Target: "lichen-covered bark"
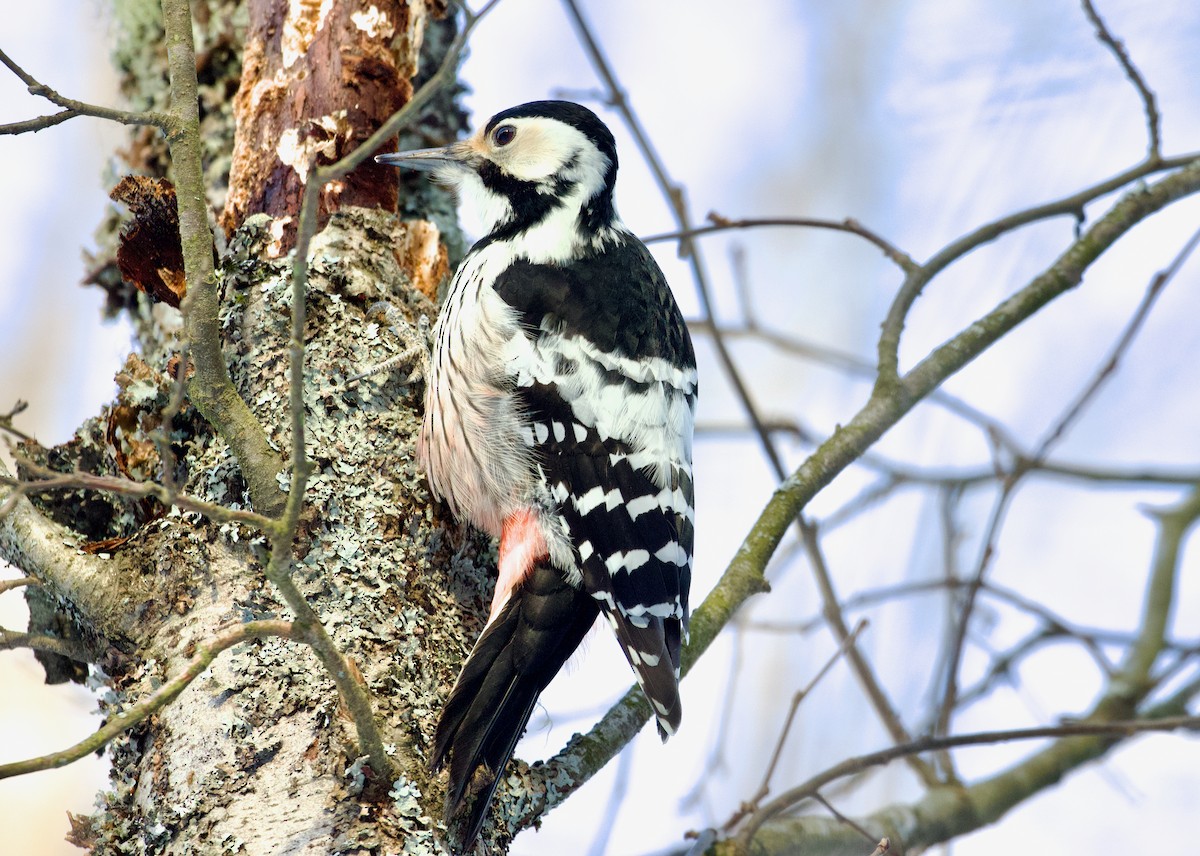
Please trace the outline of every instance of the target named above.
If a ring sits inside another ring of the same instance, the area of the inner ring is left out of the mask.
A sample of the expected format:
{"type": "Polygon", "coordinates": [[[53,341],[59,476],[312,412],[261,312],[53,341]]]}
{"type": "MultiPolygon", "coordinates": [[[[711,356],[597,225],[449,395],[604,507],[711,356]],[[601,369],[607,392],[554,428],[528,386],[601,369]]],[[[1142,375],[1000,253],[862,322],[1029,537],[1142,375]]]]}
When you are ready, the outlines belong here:
{"type": "MultiPolygon", "coordinates": [[[[371,770],[355,760],[360,748],[329,676],[304,644],[272,636],[228,649],[172,703],[111,743],[112,785],[93,817],[73,824],[73,839],[97,853],[443,853],[437,834],[441,781],[427,772],[424,755],[442,699],[480,625],[490,593],[481,589],[494,558],[489,543],[438,517],[413,458],[421,387],[379,375],[347,388],[343,378],[395,353],[389,333],[364,319],[371,302],[387,299],[412,321],[436,311],[432,300],[461,247],[446,195],[426,188],[406,199],[405,217],[428,210],[438,225],[418,219],[403,223],[381,210],[343,206],[312,242],[307,302],[305,407],[307,454],[315,464],[293,558],[292,577],[371,693],[376,719],[403,777],[364,791],[371,770]]],[[[102,709],[111,718],[180,673],[196,648],[228,628],[258,618],[291,617],[262,573],[267,539],[250,528],[105,494],[73,490],[20,501],[0,527],[0,552],[44,582],[52,604],[78,628],[103,670],[102,709]]],[[[38,465],[160,481],[164,462],[153,434],[169,429],[175,483],[188,496],[234,508],[249,507],[248,487],[227,443],[187,400],[168,428],[161,422],[179,365],[179,313],[120,283],[115,260],[116,212],[104,225],[91,280],[109,290],[111,311],[129,311],[140,349],[118,377],[118,398],[62,448],[27,450],[38,465]]],[[[277,255],[284,222],[257,214],[217,244],[220,351],[239,394],[285,459],[291,443],[287,404],[291,265],[277,255]]],[[[241,82],[241,47],[251,16],[234,0],[193,0],[205,198],[212,215],[226,207],[226,184],[233,160],[233,104],[241,82]]],[[[115,0],[125,94],[136,107],[163,107],[167,89],[158,4],[150,0],[115,0]]],[[[420,41],[407,29],[390,35],[397,77],[371,78],[395,91],[373,103],[372,111],[409,97],[420,41]]],[[[138,130],[123,158],[140,173],[171,176],[163,139],[138,130]]],[[[449,92],[423,132],[455,136],[463,121],[449,92]]],[[[321,69],[335,89],[368,66],[365,51],[351,50],[341,67],[321,69]]],[[[369,10],[334,2],[343,23],[382,32],[369,10]]],[[[453,21],[431,22],[427,50],[445,49],[453,21]]],[[[370,190],[395,203],[396,176],[384,173],[370,190]]]]}
{"type": "MultiPolygon", "coordinates": [[[[413,320],[435,306],[413,286],[445,259],[427,224],[402,224],[383,212],[352,209],[336,214],[314,241],[308,307],[306,406],[308,454],[316,464],[293,574],[333,638],[362,673],[376,706],[376,719],[408,778],[382,803],[363,799],[353,730],[338,707],[337,692],[309,650],[297,643],[271,637],[227,651],[169,707],[113,744],[113,789],[92,821],[89,841],[97,853],[276,853],[386,852],[441,853],[431,815],[440,801],[438,780],[425,772],[425,755],[440,702],[484,613],[488,593],[480,589],[481,567],[493,560],[489,543],[437,517],[414,459],[420,386],[405,386],[401,377],[377,377],[348,389],[341,378],[394,352],[386,332],[364,322],[364,306],[386,298],[413,320]]],[[[261,573],[263,537],[238,525],[215,526],[192,514],[175,514],[136,531],[134,547],[148,560],[152,632],[127,649],[112,709],[128,705],[177,672],[195,643],[210,638],[224,625],[287,614],[261,573]]],[[[290,272],[286,262],[264,260],[272,222],[257,216],[235,235],[221,273],[223,320],[235,382],[280,448],[288,447],[286,373],[290,272]]],[[[245,503],[244,488],[223,442],[203,430],[186,438],[187,493],[225,505],[245,503]]],[[[169,376],[139,382],[150,406],[169,391],[169,376]]]]}

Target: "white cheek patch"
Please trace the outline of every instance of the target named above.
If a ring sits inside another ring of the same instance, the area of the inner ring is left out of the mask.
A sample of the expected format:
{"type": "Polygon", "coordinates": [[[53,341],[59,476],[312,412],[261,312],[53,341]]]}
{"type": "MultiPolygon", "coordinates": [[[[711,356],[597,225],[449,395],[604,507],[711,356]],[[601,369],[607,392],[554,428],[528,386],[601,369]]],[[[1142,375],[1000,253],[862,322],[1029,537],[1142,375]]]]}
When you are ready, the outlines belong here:
{"type": "Polygon", "coordinates": [[[575,160],[577,165],[564,177],[587,180],[585,174],[592,174],[602,179],[608,164],[582,132],[560,121],[527,118],[507,120],[504,124],[513,126],[517,132],[512,143],[504,147],[493,147],[490,156],[507,174],[524,181],[539,182],[558,174],[568,162],[575,160]]]}

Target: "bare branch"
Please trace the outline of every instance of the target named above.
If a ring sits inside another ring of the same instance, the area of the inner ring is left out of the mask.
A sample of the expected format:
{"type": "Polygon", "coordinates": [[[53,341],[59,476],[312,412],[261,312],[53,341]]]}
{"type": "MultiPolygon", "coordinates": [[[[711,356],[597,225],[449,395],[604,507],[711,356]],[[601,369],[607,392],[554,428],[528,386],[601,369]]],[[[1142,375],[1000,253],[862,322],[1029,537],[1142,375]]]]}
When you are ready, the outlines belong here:
{"type": "Polygon", "coordinates": [[[1138,638],[1127,654],[1112,685],[1111,693],[1121,703],[1127,705],[1131,699],[1138,699],[1154,685],[1152,669],[1167,643],[1166,631],[1173,611],[1182,545],[1188,533],[1200,520],[1200,484],[1175,507],[1155,513],[1158,529],[1150,568],[1149,581],[1138,632],[1138,638]]]}
{"type": "Polygon", "coordinates": [[[28,408],[28,403],[19,399],[13,406],[7,414],[0,415],[0,430],[9,433],[21,441],[26,442],[33,442],[33,438],[16,428],[13,424],[14,418],[28,408]]]}
{"type": "Polygon", "coordinates": [[[52,127],[82,114],[74,110],[65,110],[57,113],[12,123],[0,124],[0,135],[17,135],[27,133],[34,133],[52,127]]]}
{"type": "Polygon", "coordinates": [[[710,224],[689,229],[651,235],[642,239],[646,244],[688,239],[726,231],[773,227],[795,227],[837,231],[847,233],[862,238],[880,249],[888,259],[892,261],[906,273],[918,267],[915,261],[907,254],[879,235],[852,218],[839,221],[817,218],[791,217],[770,217],[730,219],[711,211],[708,216],[710,224]]]}
{"type": "MultiPolygon", "coordinates": [[[[951,737],[934,735],[914,741],[897,754],[896,748],[844,761],[773,800],[752,816],[737,837],[737,846],[745,853],[756,831],[772,817],[813,796],[828,783],[914,752],[1045,737],[1061,738],[1070,736],[1121,737],[1145,731],[1200,728],[1200,717],[1182,716],[1191,693],[1200,690],[1200,678],[1178,691],[1172,697],[1142,712],[1140,720],[1137,711],[1155,684],[1150,671],[1165,645],[1165,629],[1169,620],[1179,568],[1179,548],[1187,533],[1200,519],[1200,486],[1183,502],[1160,516],[1160,529],[1146,592],[1138,637],[1116,678],[1109,683],[1108,689],[1083,720],[1057,726],[951,737]]],[[[1058,780],[1064,772],[1103,755],[1116,742],[1112,739],[1060,741],[990,780],[959,789],[966,798],[990,799],[1002,804],[967,814],[975,818],[995,817],[1027,795],[1058,780]],[[1008,779],[1020,781],[1019,788],[993,789],[990,784],[1008,779]]],[[[934,798],[935,790],[926,799],[934,798]]]]}
{"type": "Polygon", "coordinates": [[[0,650],[9,650],[17,648],[26,648],[55,654],[80,662],[91,662],[93,658],[89,656],[83,646],[71,641],[46,635],[19,632],[0,627],[0,650]]]}
{"type": "Polygon", "coordinates": [[[846,640],[818,671],[806,686],[797,691],[793,696],[783,727],[777,740],[759,788],[748,802],[744,802],[723,827],[726,831],[733,829],[747,814],[757,810],[762,800],[770,793],[770,782],[779,761],[800,705],[838,660],[848,652],[867,625],[866,619],[860,619],[846,640]]]}
{"type": "MultiPolygon", "coordinates": [[[[281,594],[294,615],[294,637],[310,645],[333,680],[349,714],[355,725],[360,747],[368,757],[377,783],[390,785],[395,778],[395,770],[375,721],[369,693],[357,676],[359,670],[351,667],[290,575],[291,558],[296,520],[272,535],[270,556],[265,573],[281,594]]],[[[407,746],[403,756],[415,760],[415,753],[407,746]]],[[[293,507],[292,497],[297,493],[294,485],[289,500],[289,510],[293,507]]]]}
{"type": "MultiPolygon", "coordinates": [[[[1153,184],[1124,196],[1050,267],[992,310],[931,353],[899,381],[899,386],[878,388],[866,405],[814,452],[772,496],[713,591],[692,616],[691,641],[683,656],[685,674],[745,600],[767,588],[762,571],[806,503],[847,467],[930,392],[1051,301],[1078,285],[1085,270],[1135,225],[1175,201],[1200,192],[1200,158],[1153,184]]],[[[530,801],[519,822],[525,826],[550,809],[599,770],[647,721],[651,712],[640,691],[631,690],[585,735],[574,738],[539,770],[549,779],[562,774],[572,785],[530,801]]]]}
{"type": "Polygon", "coordinates": [[[1054,217],[1071,216],[1082,222],[1086,205],[1102,197],[1159,172],[1187,167],[1200,161],[1200,151],[1181,156],[1146,160],[1110,178],[1068,196],[1005,216],[978,227],[945,247],[907,276],[889,309],[878,344],[879,385],[885,386],[894,382],[899,373],[898,352],[900,338],[908,312],[929,281],[948,266],[972,251],[1006,234],[1024,226],[1054,217]]]}
{"type": "Polygon", "coordinates": [[[19,496],[56,490],[93,490],[141,499],[155,498],[169,509],[172,505],[186,511],[193,511],[219,523],[241,523],[268,532],[275,526],[275,521],[251,511],[229,508],[180,493],[173,495],[164,487],[148,481],[136,481],[113,475],[94,475],[82,472],[58,473],[25,459],[19,461],[36,477],[37,481],[24,481],[0,475],[0,485],[13,486],[14,492],[0,508],[0,518],[4,516],[19,496]]]}
{"type": "Polygon", "coordinates": [[[122,477],[96,475],[78,471],[66,474],[45,468],[26,458],[18,457],[18,462],[35,480],[22,481],[0,474],[0,485],[14,487],[14,492],[0,509],[1,518],[18,496],[46,491],[80,489],[107,492],[135,498],[154,498],[169,508],[174,506],[186,511],[195,512],[220,523],[240,523],[268,532],[276,526],[275,520],[254,512],[236,509],[198,499],[186,494],[173,493],[165,487],[151,482],[142,482],[122,477]]]}
{"type": "Polygon", "coordinates": [[[767,459],[777,478],[782,479],[784,474],[782,462],[768,432],[765,428],[745,382],[717,326],[705,264],[701,253],[689,236],[693,228],[683,186],[675,182],[670,176],[619,82],[611,64],[605,55],[575,0],[563,0],[564,5],[588,57],[604,84],[609,102],[622,117],[672,213],[679,231],[680,255],[689,259],[693,279],[704,318],[713,322],[713,343],[723,370],[754,429],[767,459]]]}
{"type": "Polygon", "coordinates": [[[143,569],[128,567],[118,559],[105,559],[85,553],[74,546],[79,539],[77,534],[41,515],[13,484],[6,470],[0,463],[0,504],[10,507],[9,513],[0,518],[0,556],[75,604],[91,621],[97,632],[105,636],[138,639],[147,631],[144,623],[125,605],[146,596],[143,569]]]}
{"type": "Polygon", "coordinates": [[[22,577],[16,579],[0,581],[0,594],[2,594],[20,587],[27,586],[36,586],[41,584],[35,577],[22,577]]]}
{"type": "Polygon", "coordinates": [[[170,117],[165,114],[150,112],[132,112],[103,107],[67,98],[37,80],[9,57],[4,51],[0,49],[0,62],[16,75],[26,86],[30,94],[44,98],[65,110],[56,114],[0,126],[0,135],[34,132],[50,127],[77,116],[91,116],[129,125],[152,125],[167,131],[170,123],[170,117]]]}
{"type": "Polygon", "coordinates": [[[187,289],[181,308],[184,316],[184,334],[195,363],[195,373],[188,385],[190,400],[228,443],[245,479],[256,511],[271,518],[280,514],[285,501],[275,478],[284,466],[280,457],[269,445],[265,431],[234,387],[224,356],[219,319],[219,300],[214,273],[213,236],[209,226],[201,156],[202,142],[199,119],[198,87],[190,2],[186,0],[163,0],[162,9],[170,83],[170,123],[168,135],[175,184],[187,289]]]}
{"type": "MultiPolygon", "coordinates": [[[[868,661],[857,648],[847,626],[814,526],[801,525],[801,534],[822,601],[822,615],[843,648],[852,671],[885,729],[896,744],[911,743],[912,737],[901,721],[899,715],[868,661]]],[[[939,784],[935,772],[917,756],[911,755],[905,758],[918,778],[928,786],[933,787],[939,784]]]]}
{"type": "MultiPolygon", "coordinates": [[[[1161,293],[1176,274],[1200,242],[1199,229],[1176,255],[1170,265],[1152,278],[1138,306],[1120,334],[1098,372],[1049,430],[1032,455],[1031,462],[1036,463],[1044,458],[1093,399],[1105,381],[1114,374],[1120,361],[1133,342],[1161,293]]],[[[1006,476],[991,513],[972,585],[966,591],[953,640],[946,652],[943,695],[935,733],[948,734],[950,719],[956,706],[959,666],[976,597],[993,555],[1000,528],[1020,480],[1028,470],[1018,467],[1006,476]]]]}
{"type": "Polygon", "coordinates": [[[220,652],[249,639],[270,636],[296,638],[291,622],[275,620],[260,620],[246,623],[208,642],[197,644],[195,654],[182,672],[133,706],[110,717],[106,723],[90,737],[62,751],[22,761],[0,765],[0,779],[64,766],[100,750],[112,739],[170,703],[196,678],[204,672],[220,652]]]}
{"type": "Polygon", "coordinates": [[[1107,738],[1102,741],[1092,741],[1088,748],[1099,745],[1105,748],[1112,745],[1114,738],[1127,738],[1138,734],[1200,729],[1200,717],[1184,715],[1108,722],[1100,721],[1083,721],[1051,726],[983,732],[941,737],[921,737],[911,743],[847,759],[776,798],[751,819],[737,837],[744,848],[762,824],[805,799],[811,799],[827,784],[909,755],[954,748],[1050,738],[1087,737],[1107,738]]]}
{"type": "Polygon", "coordinates": [[[1155,95],[1146,83],[1142,75],[1131,59],[1123,43],[1113,35],[1095,8],[1092,0],[1082,0],[1083,10],[1095,29],[1097,38],[1113,53],[1142,102],[1145,113],[1148,137],[1148,159],[1155,160],[1161,157],[1161,116],[1158,110],[1155,95]]]}
{"type": "MultiPolygon", "coordinates": [[[[828,811],[836,820],[860,834],[868,843],[876,842],[876,836],[867,831],[857,822],[841,813],[823,796],[818,792],[812,795],[812,799],[828,811]]],[[[887,851],[886,843],[888,840],[885,836],[876,846],[873,854],[887,851]],[[885,847],[881,852],[880,847],[885,847]]]]}
{"type": "Polygon", "coordinates": [[[1166,286],[1176,275],[1200,243],[1200,230],[1196,230],[1167,267],[1154,275],[1146,289],[1142,299],[1117,339],[1110,352],[1093,379],[1080,393],[1041,441],[1031,457],[1033,462],[1041,462],[1050,449],[1079,417],[1098,392],[1101,387],[1116,371],[1121,360],[1136,338],[1154,305],[1166,286]]]}

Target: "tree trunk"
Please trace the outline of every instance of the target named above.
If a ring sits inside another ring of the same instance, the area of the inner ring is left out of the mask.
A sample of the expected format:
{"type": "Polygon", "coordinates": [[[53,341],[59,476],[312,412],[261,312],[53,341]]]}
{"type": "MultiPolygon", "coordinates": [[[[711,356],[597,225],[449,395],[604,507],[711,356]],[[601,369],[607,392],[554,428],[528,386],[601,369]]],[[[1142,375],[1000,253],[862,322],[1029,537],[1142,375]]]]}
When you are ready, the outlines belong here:
{"type": "MultiPolygon", "coordinates": [[[[414,458],[421,385],[406,385],[404,370],[347,386],[344,378],[393,354],[401,346],[366,318],[367,306],[385,299],[412,322],[437,312],[433,298],[461,245],[445,194],[426,188],[403,199],[408,216],[428,210],[437,221],[396,219],[397,179],[371,164],[326,189],[309,257],[304,404],[307,455],[314,462],[290,574],[366,688],[399,777],[394,785],[363,761],[356,734],[331,678],[308,645],[277,636],[253,639],[226,650],[172,702],[110,743],[113,788],[93,817],[75,820],[72,839],[98,853],[440,853],[441,780],[427,771],[426,752],[441,702],[486,614],[492,546],[436,511],[414,458]]],[[[231,233],[218,237],[222,346],[235,386],[278,451],[291,448],[287,379],[292,243],[309,158],[324,164],[344,155],[408,98],[445,51],[456,25],[427,2],[296,4],[251,0],[244,9],[214,0],[193,2],[209,209],[231,233]]],[[[0,529],[0,554],[40,579],[106,672],[105,712],[113,718],[175,677],[213,640],[251,620],[292,617],[264,575],[268,538],[248,526],[81,490],[18,499],[0,529]]],[[[190,497],[236,509],[251,507],[242,468],[226,443],[186,400],[170,426],[161,425],[179,367],[179,315],[120,280],[113,247],[98,258],[91,280],[109,290],[112,310],[130,310],[141,349],[119,377],[118,399],[61,449],[26,448],[29,458],[56,469],[162,481],[164,465],[153,432],[169,427],[174,480],[190,497]]],[[[165,105],[163,31],[143,24],[121,30],[115,61],[125,70],[124,91],[137,109],[165,105]]],[[[171,175],[163,138],[139,129],[124,157],[140,173],[171,175]]],[[[425,133],[453,137],[464,122],[449,92],[423,122],[425,133]]],[[[491,830],[491,852],[502,852],[513,831],[491,830]]]]}

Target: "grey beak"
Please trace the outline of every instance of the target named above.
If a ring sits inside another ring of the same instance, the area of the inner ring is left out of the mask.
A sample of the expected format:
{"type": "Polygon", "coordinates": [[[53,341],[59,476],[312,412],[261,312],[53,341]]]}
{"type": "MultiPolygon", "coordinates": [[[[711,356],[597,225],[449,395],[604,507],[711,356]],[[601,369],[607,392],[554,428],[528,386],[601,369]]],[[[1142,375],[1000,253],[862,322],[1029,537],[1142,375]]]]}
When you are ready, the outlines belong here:
{"type": "Polygon", "coordinates": [[[428,172],[435,172],[447,168],[461,168],[465,166],[461,158],[457,155],[451,146],[444,147],[423,149],[377,155],[375,161],[382,164],[428,172]]]}

